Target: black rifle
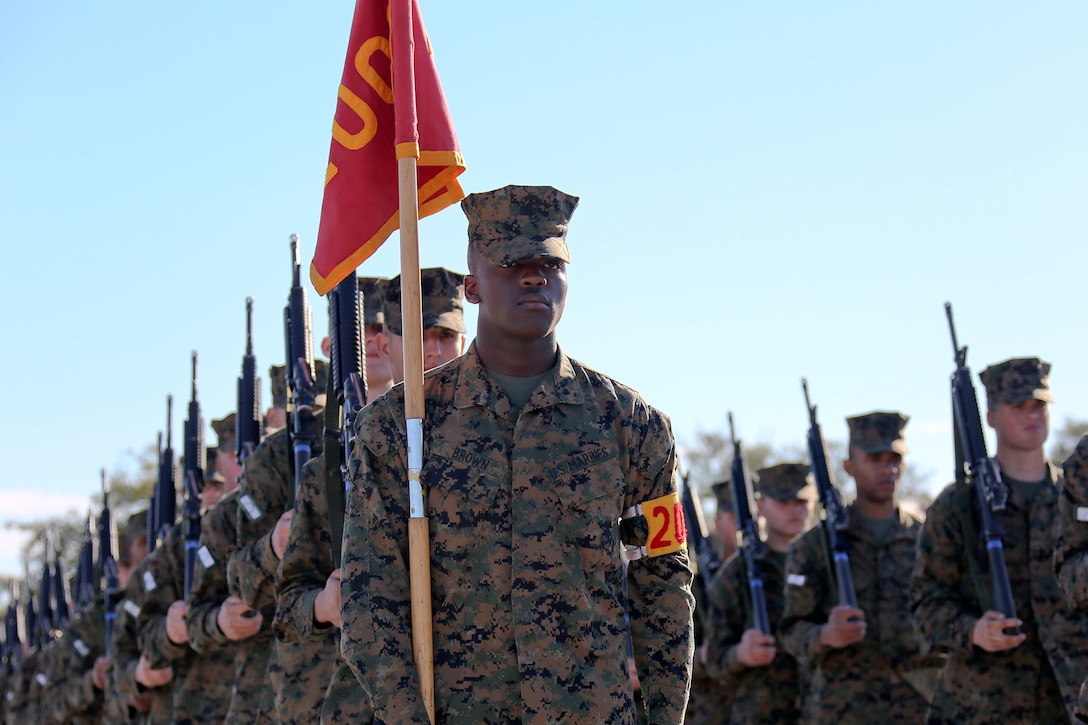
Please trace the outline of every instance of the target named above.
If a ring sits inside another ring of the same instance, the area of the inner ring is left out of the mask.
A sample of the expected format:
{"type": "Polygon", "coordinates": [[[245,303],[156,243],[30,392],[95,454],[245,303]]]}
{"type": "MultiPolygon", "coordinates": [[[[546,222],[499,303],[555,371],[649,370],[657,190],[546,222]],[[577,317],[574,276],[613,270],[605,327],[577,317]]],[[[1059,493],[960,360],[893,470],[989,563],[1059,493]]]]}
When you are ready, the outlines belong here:
{"type": "Polygon", "coordinates": [[[292,234],[290,238],[292,258],[292,285],[285,313],[286,379],[288,390],[289,438],[294,455],[289,457],[292,463],[293,485],[289,487],[287,509],[292,510],[297,489],[301,479],[302,468],[312,455],[313,438],[311,434],[315,399],[315,371],[312,349],[311,318],[305,290],[301,285],[299,248],[297,235],[292,234]]]}
{"type": "Polygon", "coordinates": [[[185,540],[184,599],[188,602],[188,595],[192,585],[196,554],[199,545],[200,531],[201,494],[204,487],[204,476],[206,465],[206,450],[204,436],[204,426],[197,394],[197,354],[194,350],[192,357],[191,399],[188,408],[188,414],[184,424],[184,449],[183,453],[184,481],[184,530],[185,540]]]}
{"type": "Polygon", "coordinates": [[[23,652],[23,644],[19,629],[18,605],[19,601],[17,581],[11,580],[9,587],[10,601],[5,617],[4,629],[5,633],[5,660],[4,664],[7,672],[12,672],[21,660],[23,652]]]}
{"type": "Polygon", "coordinates": [[[94,569],[94,531],[95,525],[93,512],[89,512],[80,553],[79,565],[76,579],[77,585],[73,598],[79,611],[82,612],[89,611],[98,596],[98,585],[94,569]]]}
{"type": "Polygon", "coordinates": [[[744,558],[749,589],[752,618],[754,628],[767,635],[773,634],[770,626],[761,567],[759,563],[765,556],[766,547],[760,536],[758,523],[752,514],[752,485],[749,471],[744,459],[741,443],[735,436],[732,413],[728,413],[730,432],[734,450],[731,471],[731,480],[737,524],[738,540],[738,547],[744,558]]]}
{"type": "MultiPolygon", "coordinates": [[[[148,514],[151,528],[151,534],[148,540],[148,553],[152,552],[157,546],[161,545],[167,535],[174,525],[176,517],[177,479],[177,471],[174,451],[172,447],[172,395],[167,395],[166,446],[160,455],[158,476],[148,514]]],[[[194,379],[195,377],[195,352],[194,354],[194,379]]]]}
{"type": "Polygon", "coordinates": [[[53,553],[52,585],[54,617],[57,628],[64,631],[70,621],[70,613],[67,589],[67,582],[64,575],[60,556],[56,551],[56,536],[54,532],[50,540],[53,553]]]}
{"type": "Polygon", "coordinates": [[[340,567],[347,472],[347,462],[354,440],[354,422],[358,412],[366,404],[365,355],[361,322],[364,318],[362,309],[363,297],[359,292],[356,273],[352,271],[328,295],[331,336],[331,384],[333,395],[329,396],[325,413],[324,450],[326,469],[326,491],[329,514],[331,545],[331,557],[336,568],[340,567]]]}
{"type": "Polygon", "coordinates": [[[721,563],[719,555],[709,534],[709,530],[706,524],[699,495],[694,485],[690,479],[690,472],[685,472],[680,476],[683,484],[683,492],[681,496],[681,503],[685,519],[688,536],[692,541],[694,548],[701,578],[708,591],[714,575],[721,563]]]}
{"type": "Polygon", "coordinates": [[[260,379],[257,375],[257,361],[253,352],[252,329],[252,314],[253,302],[252,298],[246,298],[246,349],[242,364],[242,373],[238,380],[236,426],[236,459],[240,465],[255,450],[261,439],[263,423],[261,400],[260,379]]]}
{"type": "Polygon", "coordinates": [[[29,647],[33,647],[39,642],[38,629],[39,625],[37,615],[35,610],[29,568],[25,568],[25,587],[26,591],[23,622],[24,624],[24,633],[29,647]]]}
{"type": "Polygon", "coordinates": [[[802,385],[809,416],[807,443],[811,461],[811,468],[824,514],[821,524],[831,562],[831,570],[836,581],[838,594],[838,603],[859,608],[848,553],[848,546],[843,533],[848,526],[848,517],[840,494],[834,485],[827,459],[827,453],[818,422],[816,408],[810,401],[806,380],[802,377],[802,385]]]}
{"type": "Polygon", "coordinates": [[[103,588],[104,602],[105,640],[106,658],[110,657],[112,650],[112,636],[116,615],[115,609],[123,594],[119,583],[116,556],[117,548],[117,536],[109,505],[109,485],[105,470],[101,468],[103,507],[98,521],[99,555],[98,567],[104,583],[103,588]]]}
{"type": "Polygon", "coordinates": [[[52,639],[54,622],[51,587],[52,581],[49,559],[48,535],[47,535],[42,564],[42,570],[39,582],[38,597],[38,623],[39,629],[38,633],[40,645],[44,648],[52,639]]]}
{"type": "MultiPolygon", "coordinates": [[[[959,347],[953,320],[951,304],[946,302],[945,308],[952,340],[956,369],[951,378],[951,386],[957,447],[957,462],[963,470],[957,477],[973,487],[984,540],[988,556],[994,609],[1009,618],[1017,618],[1003,547],[1003,532],[995,513],[1005,510],[1008,492],[995,463],[987,454],[978,402],[970,371],[966,366],[967,346],[959,347]]],[[[1006,634],[1018,634],[1021,630],[1017,627],[1004,630],[1006,634]]]]}

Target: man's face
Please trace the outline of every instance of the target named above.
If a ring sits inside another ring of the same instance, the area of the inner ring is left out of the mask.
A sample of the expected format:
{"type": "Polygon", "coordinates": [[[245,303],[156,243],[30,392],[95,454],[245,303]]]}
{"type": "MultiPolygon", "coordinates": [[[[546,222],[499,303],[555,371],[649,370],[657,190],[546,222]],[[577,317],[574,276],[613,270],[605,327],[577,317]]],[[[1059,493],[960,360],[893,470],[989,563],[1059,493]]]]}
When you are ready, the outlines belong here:
{"type": "Polygon", "coordinates": [[[224,494],[225,487],[224,483],[217,480],[212,481],[206,481],[200,495],[201,507],[205,509],[213,507],[220,499],[224,494]]]}
{"type": "Polygon", "coordinates": [[[368,389],[384,388],[393,378],[393,373],[388,362],[383,359],[380,350],[379,337],[382,333],[383,327],[380,323],[365,324],[364,332],[365,340],[366,374],[368,389]]]}
{"type": "Polygon", "coordinates": [[[894,500],[897,486],[903,471],[903,460],[901,454],[891,451],[885,451],[878,453],[868,453],[855,446],[850,446],[850,457],[844,461],[844,467],[847,473],[855,479],[858,499],[872,503],[884,504],[894,500]]]}
{"type": "Polygon", "coordinates": [[[767,496],[761,498],[757,503],[761,515],[765,518],[768,530],[792,540],[802,533],[808,525],[812,515],[814,502],[808,499],[799,498],[780,500],[767,496]]]}
{"type": "Polygon", "coordinates": [[[482,258],[476,258],[472,273],[465,278],[465,296],[468,301],[480,305],[478,324],[480,331],[513,340],[528,342],[543,339],[553,334],[563,313],[567,289],[567,276],[564,261],[551,257],[534,257],[503,267],[492,265],[482,258]]]}
{"type": "Polygon", "coordinates": [[[722,543],[725,552],[730,553],[736,550],[737,529],[736,518],[733,512],[719,508],[715,515],[715,529],[718,536],[722,543]]]}
{"type": "MultiPolygon", "coordinates": [[[[443,327],[430,327],[423,332],[424,370],[428,370],[456,359],[464,350],[464,334],[443,327]]],[[[403,338],[385,329],[376,340],[381,358],[389,367],[392,372],[394,382],[398,383],[404,380],[403,346],[403,338]]]]}
{"type": "Polygon", "coordinates": [[[266,429],[271,430],[277,429],[283,427],[286,423],[286,409],[279,407],[271,407],[266,411],[265,424],[266,429]]]}
{"type": "Polygon", "coordinates": [[[994,430],[1001,446],[1018,450],[1030,451],[1040,449],[1047,439],[1049,430],[1049,406],[1044,400],[1028,399],[1011,404],[997,404],[987,412],[987,422],[994,430]]]}
{"type": "Polygon", "coordinates": [[[242,465],[238,463],[232,451],[227,451],[222,454],[215,457],[215,470],[225,479],[226,483],[223,488],[223,493],[229,492],[235,488],[243,470],[242,465]]]}

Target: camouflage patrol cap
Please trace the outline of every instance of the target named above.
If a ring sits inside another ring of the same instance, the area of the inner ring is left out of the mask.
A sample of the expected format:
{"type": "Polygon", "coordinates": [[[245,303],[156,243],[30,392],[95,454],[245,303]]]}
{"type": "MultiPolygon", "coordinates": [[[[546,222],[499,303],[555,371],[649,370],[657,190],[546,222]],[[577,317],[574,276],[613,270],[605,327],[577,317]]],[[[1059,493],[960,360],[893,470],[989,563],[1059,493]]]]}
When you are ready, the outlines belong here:
{"type": "Polygon", "coordinates": [[[382,302],[384,287],[388,280],[387,278],[373,277],[358,277],[357,281],[359,293],[362,299],[365,325],[380,324],[384,323],[384,318],[382,302]]]}
{"type": "MultiPolygon", "coordinates": [[[[237,430],[236,431],[237,419],[236,413],[232,412],[226,416],[211,422],[211,426],[217,437],[218,446],[224,450],[234,450],[235,446],[237,430]]],[[[209,460],[208,469],[212,468],[209,455],[209,460]]],[[[207,448],[208,451],[210,455],[211,448],[207,448]]]]}
{"type": "Polygon", "coordinates": [[[132,544],[141,537],[146,538],[148,533],[148,511],[144,509],[131,515],[119,537],[119,549],[117,559],[121,565],[131,565],[131,560],[129,550],[132,544]]]}
{"type": "Polygon", "coordinates": [[[287,394],[286,369],[284,365],[274,365],[269,368],[269,377],[271,385],[273,403],[273,407],[280,408],[285,408],[287,403],[287,394]]]}
{"type": "Polygon", "coordinates": [[[815,489],[811,479],[809,465],[802,463],[786,462],[760,469],[756,472],[758,477],[755,488],[761,497],[767,497],[783,501],[795,499],[816,500],[815,489]]]}
{"type": "Polygon", "coordinates": [[[468,221],[468,241],[486,261],[495,266],[508,266],[521,260],[537,257],[551,257],[570,262],[566,237],[569,221],[580,199],[548,186],[526,186],[511,185],[492,191],[470,194],[460,203],[468,221]]]}
{"type": "Polygon", "coordinates": [[[718,511],[734,513],[735,509],[733,499],[731,481],[727,480],[712,484],[711,488],[714,494],[717,503],[718,511]]]}
{"type": "Polygon", "coordinates": [[[874,454],[892,451],[901,455],[907,454],[909,450],[903,438],[903,430],[910,418],[898,412],[875,411],[870,413],[847,418],[850,435],[849,444],[858,448],[867,453],[874,454]]]}
{"type": "Polygon", "coordinates": [[[1048,378],[1051,364],[1033,357],[1031,358],[1014,358],[989,366],[978,375],[986,389],[988,406],[999,404],[1013,404],[1024,400],[1035,399],[1047,402],[1055,402],[1049,388],[1048,378]]]}
{"type": "MultiPolygon", "coordinates": [[[[421,280],[422,313],[423,329],[427,330],[433,327],[443,327],[463,334],[467,332],[464,320],[464,275],[440,267],[420,270],[421,280]]],[[[401,305],[401,281],[399,275],[386,283],[383,297],[384,323],[390,334],[403,335],[403,327],[401,305]]]]}

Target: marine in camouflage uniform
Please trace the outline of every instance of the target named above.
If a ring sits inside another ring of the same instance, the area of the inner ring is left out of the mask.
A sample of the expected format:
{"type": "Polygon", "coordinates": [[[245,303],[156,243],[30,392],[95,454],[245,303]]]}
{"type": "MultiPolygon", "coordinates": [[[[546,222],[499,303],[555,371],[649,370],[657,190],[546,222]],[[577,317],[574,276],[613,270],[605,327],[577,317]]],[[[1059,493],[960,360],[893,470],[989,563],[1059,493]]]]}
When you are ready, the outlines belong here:
{"type": "MultiPolygon", "coordinates": [[[[691,725],[712,725],[721,722],[722,714],[731,712],[733,691],[723,686],[719,680],[708,675],[701,659],[697,656],[694,661],[690,697],[685,722],[691,725]]],[[[716,533],[721,545],[720,562],[728,561],[736,551],[736,520],[729,479],[712,484],[711,488],[715,496],[716,506],[714,521],[716,533]]],[[[707,590],[700,572],[696,572],[692,585],[692,593],[695,599],[695,640],[697,648],[705,643],[706,637],[704,621],[708,615],[707,590]]],[[[718,573],[714,571],[710,578],[718,573]]]]}
{"type": "MultiPolygon", "coordinates": [[[[334,570],[330,550],[331,540],[327,501],[325,455],[310,460],[304,467],[288,544],[276,576],[277,608],[274,626],[280,643],[294,643],[291,654],[284,647],[278,652],[279,665],[284,671],[285,689],[276,701],[281,723],[343,722],[364,723],[374,719],[370,701],[340,655],[340,627],[319,618],[317,604],[320,596],[335,596],[338,610],[340,570],[334,570]],[[335,587],[335,595],[323,594],[331,587],[335,587]]],[[[463,275],[439,268],[421,270],[422,313],[425,339],[431,330],[455,332],[460,344],[437,346],[424,365],[444,364],[462,352],[465,329],[463,313],[463,275]]],[[[364,309],[368,351],[379,349],[377,334],[400,335],[400,278],[390,281],[359,278],[360,293],[365,295],[364,309]],[[383,333],[384,320],[390,321],[383,333]]],[[[395,374],[386,359],[369,354],[366,368],[368,392],[388,390],[390,378],[402,374],[397,366],[395,374]]]]}
{"type": "MultiPolygon", "coordinates": [[[[1063,464],[1064,482],[1060,497],[1060,526],[1054,561],[1055,571],[1062,589],[1069,603],[1083,614],[1088,607],[1088,434],[1081,438],[1073,452],[1063,464]]],[[[1088,678],[1081,688],[1076,714],[1081,721],[1088,722],[1088,678]]]]}
{"type": "MultiPolygon", "coordinates": [[[[678,507],[675,449],[668,419],[632,390],[562,354],[554,334],[566,296],[566,225],[578,200],[549,187],[507,187],[467,197],[461,204],[469,219],[469,275],[465,280],[466,299],[481,304],[477,339],[464,356],[425,375],[422,485],[430,526],[430,564],[437,723],[635,723],[636,709],[627,668],[625,611],[629,613],[636,665],[652,723],[683,722],[693,654],[691,572],[681,538],[670,527],[648,537],[648,525],[673,522],[668,512],[678,507]],[[633,548],[625,591],[620,543],[633,548]],[[666,509],[650,521],[636,513],[641,503],[666,509]]],[[[360,412],[351,462],[341,587],[343,654],[372,700],[378,723],[429,723],[412,654],[408,576],[408,507],[403,385],[397,386],[360,412]]]]}
{"type": "Polygon", "coordinates": [[[1051,564],[1058,538],[1060,471],[1046,460],[1043,447],[1048,431],[1048,403],[1053,400],[1048,383],[1050,365],[1036,358],[1017,358],[991,366],[979,374],[987,393],[987,421],[997,432],[996,460],[1008,490],[1007,507],[994,515],[1004,531],[1004,550],[1016,613],[1021,623],[1022,635],[1006,635],[1002,632],[1015,622],[993,611],[988,565],[971,487],[959,481],[948,486],[930,507],[920,541],[912,598],[916,621],[934,645],[950,649],[950,659],[931,702],[928,723],[1055,723],[1072,721],[1080,685],[1088,672],[1088,651],[1084,645],[1088,631],[1083,614],[1074,611],[1064,600],[1051,564]]]}
{"type": "MultiPolygon", "coordinates": [[[[271,624],[275,613],[274,577],[280,560],[273,547],[273,536],[285,513],[295,483],[292,471],[294,453],[289,447],[289,424],[266,437],[245,461],[239,493],[239,503],[236,524],[237,551],[232,555],[228,568],[228,583],[231,593],[262,615],[264,624],[258,634],[241,642],[236,660],[238,664],[231,707],[231,721],[256,722],[259,718],[276,719],[276,692],[282,690],[283,671],[278,664],[271,624]]],[[[322,443],[320,415],[315,415],[309,421],[312,456],[320,455],[322,443]]],[[[316,361],[315,390],[323,391],[327,383],[327,368],[322,360],[316,361]]],[[[319,412],[324,401],[324,393],[320,393],[314,411],[319,412]]]]}
{"type": "Polygon", "coordinates": [[[920,522],[896,504],[896,489],[903,470],[902,457],[908,450],[901,433],[909,418],[894,412],[875,412],[847,419],[849,430],[849,457],[844,465],[856,481],[857,499],[846,508],[848,523],[844,531],[859,609],[837,602],[837,588],[829,561],[824,531],[818,527],[809,530],[790,547],[786,571],[785,608],[778,635],[786,651],[813,667],[813,679],[804,701],[803,721],[817,723],[921,723],[927,699],[909,682],[918,682],[915,671],[937,663],[924,658],[927,648],[911,619],[909,592],[920,522]]]}
{"type": "MultiPolygon", "coordinates": [[[[698,651],[706,671],[720,689],[732,693],[730,708],[719,712],[715,723],[763,723],[784,725],[799,721],[802,683],[801,670],[797,660],[770,637],[754,629],[745,556],[737,554],[724,565],[713,579],[708,595],[707,625],[708,631],[706,646],[698,651]],[[759,663],[746,663],[747,652],[754,650],[759,663]]],[[[809,466],[801,463],[781,463],[758,471],[757,490],[760,496],[759,509],[766,522],[767,538],[765,555],[760,562],[771,634],[776,631],[784,609],[786,557],[789,545],[808,525],[816,495],[808,476],[809,466]]]]}
{"type": "MultiPolygon", "coordinates": [[[[229,648],[213,648],[198,656],[186,641],[174,642],[168,634],[167,616],[172,606],[184,601],[186,543],[182,524],[174,527],[149,559],[145,600],[138,621],[142,651],[150,666],[157,669],[173,667],[175,676],[168,693],[171,721],[183,725],[191,723],[220,723],[225,718],[229,705],[232,680],[234,676],[234,652],[229,648]]],[[[201,496],[204,507],[202,519],[231,485],[216,468],[221,448],[224,456],[233,457],[235,417],[233,413],[224,418],[212,421],[212,428],[218,435],[219,448],[207,448],[207,471],[201,496]]]]}
{"type": "Polygon", "coordinates": [[[54,660],[54,665],[48,676],[50,684],[46,705],[55,721],[69,723],[96,723],[102,721],[102,691],[95,686],[93,672],[96,659],[104,653],[105,639],[103,606],[100,599],[75,616],[56,641],[57,654],[54,660]]]}

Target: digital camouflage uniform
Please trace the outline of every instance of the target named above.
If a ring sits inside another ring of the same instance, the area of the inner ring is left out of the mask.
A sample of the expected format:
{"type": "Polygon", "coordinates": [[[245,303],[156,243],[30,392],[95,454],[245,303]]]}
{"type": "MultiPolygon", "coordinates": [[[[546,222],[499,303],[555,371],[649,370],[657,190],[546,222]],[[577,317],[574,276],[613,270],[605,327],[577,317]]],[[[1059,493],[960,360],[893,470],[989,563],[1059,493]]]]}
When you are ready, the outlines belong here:
{"type": "MultiPolygon", "coordinates": [[[[238,490],[234,490],[224,496],[202,519],[200,545],[196,559],[186,618],[186,626],[190,647],[202,656],[218,649],[230,653],[229,658],[236,663],[230,678],[233,694],[237,669],[238,644],[226,637],[220,629],[217,620],[220,605],[230,594],[227,583],[227,564],[230,556],[236,549],[238,490]]],[[[230,697],[222,709],[227,712],[234,697],[230,697]]],[[[217,657],[225,656],[220,652],[217,657]]]]}
{"type": "MultiPolygon", "coordinates": [[[[820,526],[809,530],[790,546],[786,569],[785,608],[778,636],[789,654],[813,666],[812,682],[804,698],[803,721],[814,723],[922,723],[926,700],[908,681],[916,670],[927,664],[925,642],[911,620],[910,585],[921,522],[900,508],[881,542],[852,505],[846,507],[847,527],[841,533],[846,541],[859,609],[864,613],[866,628],[862,641],[840,649],[820,644],[820,632],[838,601],[824,533],[820,526]]],[[[851,446],[870,454],[888,451],[907,453],[901,434],[908,418],[898,413],[876,412],[848,419],[851,446]]]]}
{"type": "MultiPolygon", "coordinates": [[[[435,651],[436,722],[445,723],[636,722],[633,693],[626,666],[623,569],[619,558],[621,514],[634,505],[676,492],[674,446],[668,419],[630,390],[562,354],[520,414],[483,367],[473,344],[464,356],[425,375],[424,465],[422,477],[430,523],[430,559],[435,651]]],[[[407,497],[403,389],[400,384],[359,413],[346,520],[342,587],[343,654],[372,699],[379,723],[427,723],[411,649],[407,563],[407,497]]],[[[693,656],[691,574],[685,550],[630,562],[627,595],[636,662],[652,723],[682,722],[693,656]]],[[[625,544],[646,544],[646,530],[625,537],[625,544]]]]}
{"type": "MultiPolygon", "coordinates": [[[[699,658],[694,660],[690,695],[685,723],[689,725],[715,725],[722,721],[723,713],[731,712],[733,691],[726,687],[720,679],[709,676],[699,658]]],[[[695,602],[694,622],[696,647],[702,645],[706,639],[705,620],[708,616],[707,587],[704,583],[701,571],[695,571],[692,584],[692,592],[695,602]]],[[[717,510],[734,511],[729,479],[715,483],[711,487],[716,499],[717,510]]],[[[725,566],[723,562],[716,571],[711,572],[711,579],[725,566]]]]}
{"type": "MultiPolygon", "coordinates": [[[[1059,502],[1060,518],[1059,536],[1055,551],[1054,564],[1059,583],[1070,605],[1080,611],[1082,617],[1088,606],[1088,434],[1081,438],[1073,452],[1063,464],[1064,480],[1059,502]]],[[[1088,679],[1081,688],[1076,714],[1083,721],[1088,722],[1088,679]]]]}
{"type": "MultiPolygon", "coordinates": [[[[991,654],[972,644],[972,630],[983,613],[992,608],[988,562],[981,539],[973,492],[965,482],[954,483],[945,488],[930,507],[920,541],[912,595],[914,617],[934,646],[950,649],[950,658],[930,705],[928,723],[1058,723],[1072,720],[1080,685],[1088,672],[1088,652],[1084,644],[1088,631],[1083,615],[1071,609],[1063,598],[1052,562],[1058,535],[1060,472],[1049,464],[1049,476],[1040,483],[1032,501],[1025,500],[1019,484],[1004,476],[1009,492],[1006,510],[994,514],[1004,533],[1004,552],[1017,616],[1024,622],[1025,641],[1014,649],[991,654]]],[[[1050,395],[1045,379],[1050,366],[1036,359],[1017,359],[988,368],[981,376],[991,405],[1050,395]]]]}
{"type": "MultiPolygon", "coordinates": [[[[145,596],[145,574],[150,560],[146,558],[132,570],[123,598],[117,605],[111,658],[114,675],[115,693],[120,702],[112,706],[115,710],[128,711],[135,721],[149,725],[166,725],[170,723],[170,698],[156,695],[136,681],[136,671],[141,653],[137,623],[145,596]],[[136,701],[140,701],[139,710],[145,713],[143,717],[133,712],[136,701]]],[[[168,694],[170,685],[155,690],[164,690],[168,694]]]]}
{"type": "Polygon", "coordinates": [[[56,641],[57,655],[54,659],[53,669],[49,674],[50,686],[46,705],[55,721],[69,723],[97,723],[102,721],[103,693],[94,686],[92,675],[93,667],[97,658],[104,655],[105,647],[104,614],[101,601],[97,601],[91,607],[75,616],[56,641]]]}
{"type": "MultiPolygon", "coordinates": [[[[245,658],[237,674],[235,699],[243,692],[248,693],[243,711],[275,719],[277,703],[292,695],[284,686],[284,671],[279,664],[279,653],[283,653],[292,667],[299,660],[289,651],[297,646],[293,642],[276,646],[272,626],[276,605],[274,583],[279,561],[272,548],[271,539],[276,523],[287,508],[294,483],[292,468],[293,451],[288,448],[288,426],[267,436],[245,462],[239,494],[239,504],[236,524],[239,547],[228,568],[228,579],[232,593],[251,607],[260,611],[265,620],[262,630],[255,636],[244,641],[239,654],[245,658]]],[[[314,416],[310,427],[312,456],[321,454],[321,420],[314,416]]],[[[319,361],[315,387],[323,391],[326,381],[324,364],[319,361]]],[[[237,708],[232,697],[232,712],[237,708]]]]}
{"type": "MultiPolygon", "coordinates": [[[[787,725],[798,721],[800,715],[801,671],[797,660],[777,642],[775,658],[768,666],[749,667],[737,661],[737,649],[746,630],[754,628],[751,610],[751,597],[744,555],[737,553],[721,568],[713,579],[707,598],[707,660],[705,671],[721,690],[731,693],[730,709],[719,712],[715,723],[762,723],[787,725]]],[[[757,488],[761,496],[784,500],[803,498],[812,502],[816,498],[813,486],[807,480],[809,466],[799,463],[782,463],[759,471],[757,488]]],[[[765,557],[759,560],[771,633],[776,632],[784,609],[786,554],[766,548],[765,557]]]]}
{"type": "Polygon", "coordinates": [[[142,651],[153,669],[174,668],[175,678],[169,686],[155,689],[169,692],[172,722],[184,725],[191,723],[221,723],[225,718],[229,705],[232,681],[234,676],[234,651],[228,647],[213,647],[198,655],[187,643],[179,645],[172,642],[166,634],[166,615],[172,603],[184,599],[185,545],[184,535],[180,525],[173,528],[163,542],[148,559],[148,586],[138,622],[142,651]]]}
{"type": "Polygon", "coordinates": [[[34,683],[43,659],[43,653],[40,647],[34,645],[26,652],[12,676],[6,698],[8,704],[6,715],[8,725],[22,725],[26,723],[37,723],[39,719],[37,699],[32,698],[32,692],[36,695],[41,683],[35,688],[34,683]]]}
{"type": "MultiPolygon", "coordinates": [[[[277,573],[276,586],[278,598],[274,626],[280,649],[278,664],[282,671],[282,697],[276,699],[280,723],[314,723],[320,720],[326,693],[336,668],[341,665],[339,629],[327,624],[319,625],[314,619],[314,603],[334,568],[331,557],[324,456],[310,459],[304,467],[292,522],[290,539],[277,573]]],[[[361,702],[360,712],[340,712],[338,722],[362,723],[370,708],[360,687],[353,676],[349,682],[361,702]]]]}

